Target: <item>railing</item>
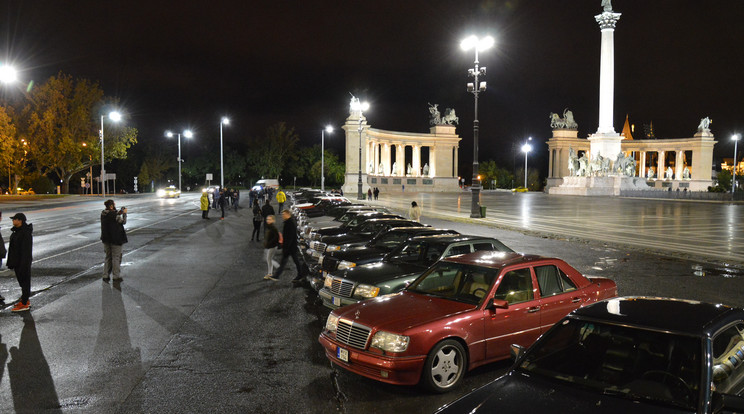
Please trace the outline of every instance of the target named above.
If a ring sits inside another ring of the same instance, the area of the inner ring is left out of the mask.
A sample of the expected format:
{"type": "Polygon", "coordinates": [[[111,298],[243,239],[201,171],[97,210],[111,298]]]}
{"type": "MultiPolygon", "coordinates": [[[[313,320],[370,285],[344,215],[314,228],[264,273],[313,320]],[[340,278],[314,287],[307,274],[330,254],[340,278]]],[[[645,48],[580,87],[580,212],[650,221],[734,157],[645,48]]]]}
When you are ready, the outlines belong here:
{"type": "Polygon", "coordinates": [[[688,200],[717,201],[740,201],[744,200],[744,192],[738,192],[732,197],[732,193],[721,193],[702,191],[683,191],[637,190],[621,190],[620,196],[625,197],[635,197],[640,198],[663,199],[688,200]]]}

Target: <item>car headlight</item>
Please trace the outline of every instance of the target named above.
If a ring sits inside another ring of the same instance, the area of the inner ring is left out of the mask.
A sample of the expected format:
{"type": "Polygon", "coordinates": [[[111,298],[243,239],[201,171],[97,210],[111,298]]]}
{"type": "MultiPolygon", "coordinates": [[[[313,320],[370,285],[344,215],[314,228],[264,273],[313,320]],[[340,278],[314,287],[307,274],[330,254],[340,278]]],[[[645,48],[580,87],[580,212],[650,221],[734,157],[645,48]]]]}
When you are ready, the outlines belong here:
{"type": "Polygon", "coordinates": [[[327,275],[324,279],[324,287],[329,288],[329,290],[332,286],[332,283],[333,279],[330,275],[327,275]]]}
{"type": "Polygon", "coordinates": [[[322,266],[325,255],[321,255],[318,259],[318,266],[322,266]]]}
{"type": "Polygon", "coordinates": [[[331,313],[328,317],[327,320],[326,324],[325,329],[330,332],[336,332],[338,323],[339,317],[331,313]]]}
{"type": "Polygon", "coordinates": [[[341,249],[341,246],[337,245],[329,245],[326,247],[326,251],[337,251],[341,249]]]}
{"type": "MultiPolygon", "coordinates": [[[[391,333],[383,331],[378,331],[372,339],[370,347],[374,347],[387,352],[404,352],[407,348],[410,341],[410,337],[391,333]]],[[[335,329],[339,317],[335,317],[333,328],[335,329]]],[[[330,315],[325,329],[328,329],[332,315],[330,315]]]]}
{"type": "Polygon", "coordinates": [[[339,270],[347,269],[352,268],[356,266],[356,263],[343,260],[339,262],[338,267],[339,270]]]}
{"type": "Polygon", "coordinates": [[[165,191],[163,190],[158,190],[157,192],[157,196],[161,197],[165,195],[165,191]]]}
{"type": "Polygon", "coordinates": [[[356,288],[354,292],[354,296],[364,298],[371,298],[375,297],[379,294],[380,288],[375,286],[367,285],[363,284],[359,284],[356,288]]]}

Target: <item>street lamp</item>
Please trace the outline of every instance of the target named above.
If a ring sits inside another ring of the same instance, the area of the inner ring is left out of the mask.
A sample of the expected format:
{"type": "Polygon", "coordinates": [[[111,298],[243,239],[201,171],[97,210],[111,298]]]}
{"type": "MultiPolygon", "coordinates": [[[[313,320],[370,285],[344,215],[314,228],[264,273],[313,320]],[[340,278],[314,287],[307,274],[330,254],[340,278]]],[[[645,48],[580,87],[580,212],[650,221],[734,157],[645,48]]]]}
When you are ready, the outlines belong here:
{"type": "MultiPolygon", "coordinates": [[[[107,183],[105,170],[104,159],[104,115],[101,115],[101,127],[100,131],[101,151],[101,194],[104,198],[106,194],[106,187],[107,183]]],[[[115,111],[111,111],[108,116],[111,121],[115,122],[119,122],[122,117],[121,113],[115,111]]]]}
{"type": "Polygon", "coordinates": [[[223,153],[223,125],[229,125],[229,119],[226,117],[222,117],[220,124],[220,160],[221,182],[221,188],[224,188],[224,174],[223,153]]]}
{"type": "Polygon", "coordinates": [[[369,109],[369,102],[364,102],[362,103],[355,99],[353,102],[351,109],[355,111],[359,111],[359,124],[358,128],[359,136],[359,159],[358,182],[358,190],[357,199],[361,200],[363,197],[362,186],[363,188],[362,179],[362,146],[362,123],[363,117],[362,112],[369,109]]]}
{"type": "Polygon", "coordinates": [[[9,65],[4,64],[0,66],[0,82],[7,84],[14,83],[17,79],[17,70],[13,67],[9,65]]]}
{"type": "MultiPolygon", "coordinates": [[[[521,148],[522,152],[526,153],[525,154],[525,170],[524,187],[528,189],[527,180],[527,163],[528,153],[532,150],[532,146],[528,143],[525,143],[521,148]]],[[[531,140],[531,137],[528,139],[531,140]]]]}
{"type": "MultiPolygon", "coordinates": [[[[179,183],[178,187],[180,193],[181,190],[181,165],[182,161],[181,154],[181,133],[175,133],[178,137],[178,167],[179,183]]],[[[193,138],[193,133],[189,130],[184,130],[183,134],[185,138],[193,138]]],[[[169,138],[172,138],[175,134],[170,131],[166,131],[165,135],[169,138]]]]}
{"type": "Polygon", "coordinates": [[[474,69],[468,69],[469,76],[474,77],[474,82],[467,84],[467,91],[474,94],[474,121],[473,126],[474,130],[473,165],[473,174],[471,190],[472,194],[471,211],[470,218],[481,218],[479,202],[480,188],[480,183],[478,177],[478,135],[479,131],[478,110],[478,94],[486,90],[486,82],[478,82],[478,76],[485,76],[486,71],[486,67],[479,67],[479,52],[487,49],[493,46],[494,40],[492,36],[487,36],[481,39],[475,36],[470,36],[462,41],[460,45],[462,49],[466,51],[471,49],[475,49],[474,69]]]}
{"type": "Polygon", "coordinates": [[[733,164],[732,187],[732,195],[734,194],[736,186],[736,175],[737,159],[736,161],[737,155],[737,150],[738,142],[741,138],[740,134],[734,134],[731,138],[735,143],[734,153],[733,164]]]}
{"type": "Polygon", "coordinates": [[[324,186],[324,178],[325,180],[324,173],[324,134],[325,132],[332,133],[334,129],[331,125],[327,125],[321,132],[322,137],[321,146],[321,191],[325,191],[324,186]]]}

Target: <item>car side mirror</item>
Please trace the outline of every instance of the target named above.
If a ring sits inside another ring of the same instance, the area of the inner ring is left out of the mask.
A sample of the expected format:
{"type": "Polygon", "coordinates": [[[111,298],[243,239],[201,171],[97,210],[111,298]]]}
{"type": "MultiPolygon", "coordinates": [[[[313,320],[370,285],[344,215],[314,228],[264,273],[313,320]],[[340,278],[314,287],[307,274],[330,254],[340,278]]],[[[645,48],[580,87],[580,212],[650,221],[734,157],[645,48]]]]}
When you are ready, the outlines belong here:
{"type": "Polygon", "coordinates": [[[715,392],[713,394],[713,413],[739,413],[744,412],[744,398],[736,395],[728,394],[723,394],[715,392]]]}
{"type": "Polygon", "coordinates": [[[489,310],[503,309],[507,309],[508,307],[508,302],[504,300],[492,298],[493,299],[490,299],[488,304],[485,308],[489,310]]]}
{"type": "Polygon", "coordinates": [[[522,346],[517,344],[513,344],[511,345],[510,346],[510,355],[512,359],[512,360],[516,361],[522,354],[523,353],[525,348],[522,346]]]}

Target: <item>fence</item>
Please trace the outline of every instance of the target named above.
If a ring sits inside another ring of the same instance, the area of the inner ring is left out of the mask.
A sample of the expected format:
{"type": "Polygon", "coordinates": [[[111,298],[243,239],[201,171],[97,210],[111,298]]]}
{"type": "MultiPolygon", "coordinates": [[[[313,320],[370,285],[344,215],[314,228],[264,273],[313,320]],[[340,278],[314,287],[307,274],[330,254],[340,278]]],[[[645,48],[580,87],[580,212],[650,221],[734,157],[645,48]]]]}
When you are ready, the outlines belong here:
{"type": "Polygon", "coordinates": [[[678,191],[640,190],[621,190],[620,196],[625,197],[650,198],[655,199],[668,199],[691,200],[718,201],[744,201],[744,192],[739,191],[732,197],[732,193],[721,193],[702,191],[678,191]]]}

